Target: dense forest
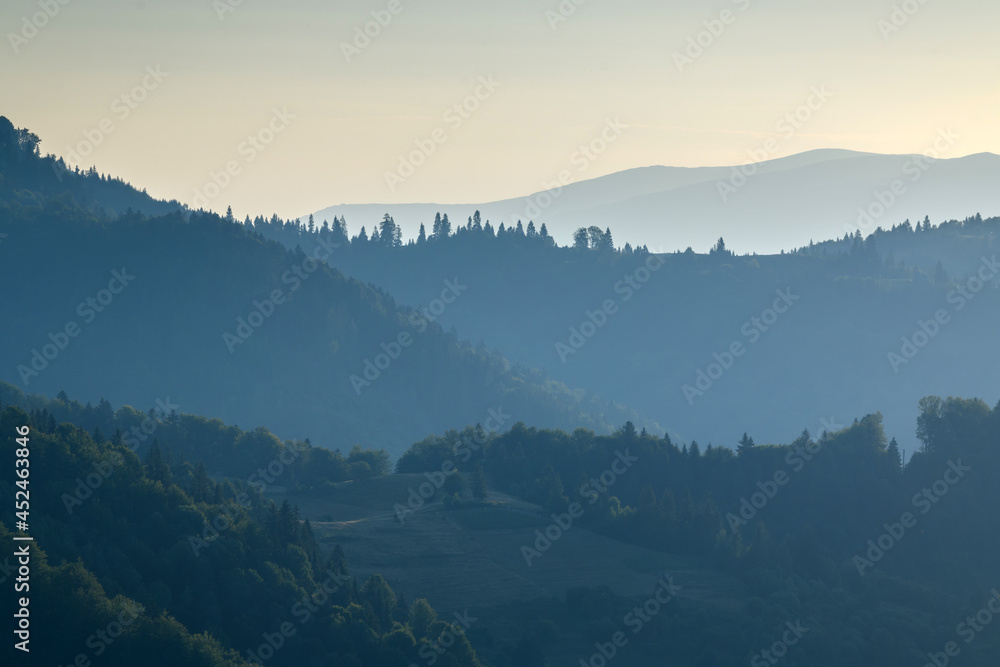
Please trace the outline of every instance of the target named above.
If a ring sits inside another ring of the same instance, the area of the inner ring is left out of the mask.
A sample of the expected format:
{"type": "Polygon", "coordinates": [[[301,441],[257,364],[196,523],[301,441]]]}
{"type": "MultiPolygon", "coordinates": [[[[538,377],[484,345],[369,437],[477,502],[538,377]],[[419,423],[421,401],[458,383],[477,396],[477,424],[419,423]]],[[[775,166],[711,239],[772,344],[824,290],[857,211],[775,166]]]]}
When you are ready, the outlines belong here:
{"type": "MultiPolygon", "coordinates": [[[[544,430],[518,423],[501,435],[473,425],[416,442],[396,463],[396,475],[455,469],[441,512],[488,505],[496,491],[534,503],[550,525],[533,533],[524,528],[525,568],[538,559],[566,560],[588,556],[562,552],[559,534],[576,529],[687,558],[735,579],[731,605],[709,605],[666,582],[672,602],[648,618],[628,614],[637,601],[603,588],[577,587],[551,603],[527,602],[493,614],[491,623],[517,623],[530,629],[518,644],[498,648],[487,627],[461,632],[422,600],[409,603],[379,575],[356,579],[340,546],[323,550],[298,508],[272,496],[284,486],[315,494],[349,480],[390,474],[386,453],[356,449],[347,457],[278,438],[263,430],[248,432],[186,414],[83,405],[71,399],[28,397],[6,386],[0,420],[6,451],[17,449],[17,427],[29,425],[34,498],[31,527],[32,590],[39,633],[59,631],[58,638],[35,634],[39,652],[52,664],[70,664],[79,656],[106,664],[132,664],[152,646],[159,648],[144,664],[242,665],[262,657],[261,664],[409,665],[416,664],[479,665],[482,652],[488,665],[547,665],[548,646],[576,635],[612,638],[625,618],[635,632],[631,660],[649,660],[668,651],[678,665],[730,665],[756,656],[786,622],[803,634],[782,660],[786,665],[919,664],[954,642],[970,664],[986,664],[1000,646],[985,617],[995,593],[996,475],[1000,470],[1000,406],[991,409],[980,400],[928,397],[921,402],[917,431],[924,445],[908,457],[884,434],[878,413],[783,445],[759,444],[747,433],[732,448],[675,442],[626,424],[612,435],[544,430]],[[290,462],[268,485],[252,476],[270,462],[290,462]],[[146,442],[135,443],[146,419],[154,423],[146,442]],[[446,635],[452,647],[441,653],[433,647],[446,635]],[[223,469],[208,475],[205,460],[223,469]]],[[[4,508],[0,538],[9,538],[14,511],[4,508]]],[[[3,480],[0,493],[14,494],[13,480],[3,480]]]]}
{"type": "MultiPolygon", "coordinates": [[[[0,280],[6,287],[0,341],[0,446],[13,457],[30,459],[32,543],[0,558],[0,581],[13,585],[18,557],[31,560],[32,661],[61,665],[289,665],[551,667],[669,662],[684,667],[885,665],[993,664],[1000,647],[996,570],[1000,413],[996,390],[995,332],[1000,321],[995,240],[1000,218],[898,225],[771,256],[736,256],[721,238],[709,254],[656,252],[615,241],[610,226],[581,228],[565,248],[534,220],[495,226],[474,211],[461,223],[437,215],[409,242],[390,215],[350,230],[346,220],[235,219],[156,200],[115,177],[73,170],[41,151],[38,137],[0,117],[0,280]]],[[[0,539],[12,545],[21,517],[11,502],[0,507],[0,539]]],[[[4,474],[0,494],[10,499],[28,486],[4,474]]],[[[3,597],[8,619],[19,611],[17,599],[3,597]]]]}
{"type": "MultiPolygon", "coordinates": [[[[44,408],[26,410],[8,405],[0,411],[3,450],[30,449],[32,483],[30,599],[34,632],[30,646],[33,664],[184,665],[223,666],[253,664],[300,665],[409,665],[446,633],[457,638],[439,664],[472,667],[480,665],[463,633],[456,633],[421,599],[410,604],[396,595],[381,576],[356,581],[340,549],[321,554],[310,526],[287,501],[279,505],[261,496],[262,483],[237,477],[240,461],[255,457],[261,465],[290,459],[309,463],[288,469],[287,477],[303,484],[302,471],[324,460],[292,443],[279,443],[269,433],[236,434],[237,452],[220,450],[226,440],[218,424],[184,416],[157,422],[156,436],[141,458],[120,429],[105,439],[97,427],[92,434],[68,422],[58,423],[53,412],[74,414],[86,421],[106,419],[101,405],[92,409],[57,399],[44,408]],[[230,477],[208,476],[203,460],[181,458],[181,452],[222,457],[236,465],[230,477]],[[19,428],[27,426],[29,435],[19,443],[19,428]],[[253,447],[253,438],[271,441],[253,447]]],[[[105,423],[120,428],[143,416],[123,407],[105,423]]],[[[13,510],[6,505],[0,514],[0,538],[10,545],[13,510]]],[[[384,452],[352,452],[353,463],[384,459],[384,452]]],[[[379,474],[366,465],[346,465],[344,476],[379,474]]],[[[3,477],[0,488],[5,497],[14,497],[14,480],[3,477]]],[[[14,614],[15,597],[4,595],[5,606],[14,614]]],[[[7,580],[12,558],[2,561],[7,580]]]]}
{"type": "Polygon", "coordinates": [[[54,200],[73,207],[72,202],[88,208],[96,208],[112,216],[130,210],[141,210],[150,215],[159,215],[182,209],[182,205],[177,201],[166,202],[157,200],[119,178],[97,172],[95,167],[82,172],[78,167],[70,169],[61,158],[50,155],[41,156],[41,139],[28,129],[14,127],[8,118],[0,115],[0,199],[19,203],[24,206],[37,206],[44,200],[54,200]]]}
{"type": "MultiPolygon", "coordinates": [[[[969,664],[988,664],[1000,647],[1000,636],[989,625],[998,604],[996,563],[998,520],[993,510],[1000,498],[994,480],[1000,469],[1000,404],[992,410],[980,400],[928,397],[921,402],[917,431],[923,444],[904,464],[897,441],[887,439],[877,413],[813,436],[807,431],[788,445],[757,444],[749,433],[729,448],[680,443],[626,425],[611,436],[600,436],[581,428],[572,433],[534,429],[518,424],[506,434],[489,436],[470,427],[418,442],[397,463],[397,473],[446,470],[450,461],[474,488],[477,482],[539,504],[553,529],[531,535],[522,549],[527,563],[544,558],[587,558],[560,552],[559,535],[577,525],[620,540],[671,553],[689,555],[737,578],[742,583],[738,615],[694,608],[655,619],[659,631],[643,638],[644,655],[670,655],[683,665],[734,665],[749,659],[756,647],[771,645],[767,634],[786,621],[802,621],[810,633],[782,662],[791,665],[920,665],[954,641],[969,664]]],[[[629,603],[601,590],[576,591],[556,620],[585,619],[591,628],[611,628],[629,603]]]]}
{"type": "Polygon", "coordinates": [[[405,305],[425,304],[449,275],[471,275],[468,301],[442,315],[441,322],[570,386],[596,391],[671,429],[673,436],[716,443],[732,442],[746,429],[775,441],[795,436],[805,415],[810,422],[882,411],[887,431],[911,451],[918,446],[911,429],[920,397],[935,393],[980,395],[992,401],[1000,398],[983,364],[995,372],[993,331],[1000,325],[1000,268],[994,255],[1000,218],[974,218],[961,222],[906,224],[779,255],[742,257],[729,251],[722,238],[709,253],[655,253],[614,242],[611,229],[579,229],[574,245],[560,248],[530,223],[498,231],[474,213],[462,225],[435,219],[416,240],[403,243],[397,226],[388,216],[365,234],[344,220],[299,223],[276,218],[245,220],[243,224],[290,247],[309,247],[319,237],[339,243],[331,261],[349,276],[383,286],[405,305]],[[786,313],[770,311],[780,293],[793,302],[786,313]],[[928,324],[930,341],[920,326],[940,314],[946,325],[928,324]],[[738,342],[744,352],[730,360],[730,348],[738,342]],[[823,382],[797,382],[807,374],[823,382]]]}
{"type": "MultiPolygon", "coordinates": [[[[77,203],[70,186],[85,176],[64,174],[64,193],[47,196],[26,186],[7,197],[0,190],[0,233],[4,233],[0,282],[21,287],[5,297],[5,326],[0,332],[0,377],[26,390],[51,395],[63,390],[95,402],[102,396],[116,403],[136,401],[148,406],[168,396],[189,412],[212,415],[247,427],[265,425],[284,437],[309,438],[330,449],[375,440],[395,455],[423,435],[479,419],[487,410],[501,408],[533,423],[568,428],[581,424],[604,432],[627,419],[644,420],[633,411],[552,380],[528,366],[511,362],[496,350],[463,341],[454,329],[441,326],[439,313],[460,308],[471,299],[470,273],[454,273],[442,279],[432,300],[418,308],[400,306],[384,290],[346,277],[321,259],[330,253],[322,245],[292,252],[237,224],[208,213],[176,211],[151,216],[136,209],[113,215],[104,208],[77,203]],[[37,271],[39,256],[48,261],[45,280],[19,280],[37,271]],[[394,419],[383,419],[385,405],[393,405],[394,419]]],[[[36,145],[13,136],[21,147],[0,161],[0,175],[15,173],[23,184],[22,161],[41,169],[53,159],[39,157],[36,145]]]]}
{"type": "Polygon", "coordinates": [[[977,271],[984,255],[990,257],[995,253],[1000,239],[1000,217],[983,218],[980,214],[963,220],[948,220],[934,226],[928,216],[914,224],[906,220],[887,229],[878,228],[863,237],[860,230],[851,235],[847,234],[841,239],[819,242],[797,251],[803,254],[821,256],[850,254],[856,253],[859,245],[866,244],[875,249],[892,264],[899,263],[915,267],[934,283],[948,283],[952,276],[959,277],[977,271]]]}

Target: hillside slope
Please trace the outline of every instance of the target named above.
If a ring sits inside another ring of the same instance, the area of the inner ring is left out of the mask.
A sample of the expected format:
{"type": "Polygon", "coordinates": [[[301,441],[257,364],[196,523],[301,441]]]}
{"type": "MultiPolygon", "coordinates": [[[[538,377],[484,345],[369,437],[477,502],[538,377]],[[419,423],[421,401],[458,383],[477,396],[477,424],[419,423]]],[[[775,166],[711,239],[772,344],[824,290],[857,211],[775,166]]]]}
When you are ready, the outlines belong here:
{"type": "MultiPolygon", "coordinates": [[[[29,188],[32,175],[47,163],[29,145],[0,165],[4,181],[18,181],[24,187],[0,199],[0,284],[4,285],[4,325],[0,330],[0,378],[29,391],[53,395],[62,390],[95,402],[103,397],[117,404],[134,400],[145,406],[169,397],[185,411],[212,415],[248,428],[266,423],[284,437],[312,438],[325,447],[347,447],[360,441],[397,453],[417,439],[452,425],[490,421],[499,430],[518,420],[571,427],[581,423],[604,431],[634,416],[621,408],[567,389],[528,369],[515,370],[498,352],[472,348],[438,325],[439,314],[467,304],[470,274],[453,273],[441,281],[434,297],[419,311],[401,308],[383,291],[347,278],[319,260],[330,254],[322,245],[292,252],[215,215],[179,211],[152,217],[134,211],[112,217],[98,209],[78,206],[70,191],[50,197],[29,188]]],[[[65,174],[68,185],[80,185],[81,175],[65,174]]]]}
{"type": "Polygon", "coordinates": [[[960,219],[979,213],[987,216],[1000,214],[1000,195],[995,185],[1000,177],[1000,156],[988,153],[952,158],[942,151],[940,160],[916,155],[883,155],[830,149],[814,151],[748,165],[695,168],[655,166],[624,171],[559,187],[554,181],[551,188],[524,197],[476,204],[363,204],[331,206],[315,213],[317,220],[345,217],[354,228],[375,225],[386,212],[393,216],[409,238],[415,238],[420,222],[429,226],[436,212],[447,213],[454,221],[463,221],[477,210],[495,226],[533,220],[537,226],[543,223],[560,244],[570,244],[575,229],[595,225],[602,229],[611,226],[621,238],[663,253],[691,247],[703,253],[721,236],[738,252],[774,253],[860,229],[865,236],[881,225],[887,228],[906,219],[960,219]],[[874,216],[863,218],[858,209],[873,210],[874,216]]]}

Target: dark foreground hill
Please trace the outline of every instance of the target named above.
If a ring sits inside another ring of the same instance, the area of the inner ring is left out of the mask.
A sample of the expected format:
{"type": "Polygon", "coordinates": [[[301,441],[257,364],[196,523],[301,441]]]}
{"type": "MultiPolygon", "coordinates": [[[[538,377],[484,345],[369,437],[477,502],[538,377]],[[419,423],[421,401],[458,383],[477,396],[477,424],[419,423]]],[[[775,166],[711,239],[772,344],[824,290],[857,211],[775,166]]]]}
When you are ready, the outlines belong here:
{"type": "MultiPolygon", "coordinates": [[[[482,667],[464,634],[453,630],[449,619],[439,620],[426,601],[406,602],[378,575],[356,580],[340,548],[321,550],[310,525],[287,502],[279,506],[262,497],[258,479],[212,479],[186,459],[168,460],[150,445],[142,459],[119,433],[105,439],[68,423],[58,424],[47,409],[0,408],[0,450],[29,462],[30,474],[0,477],[0,492],[11,499],[20,488],[30,491],[30,504],[15,517],[12,503],[0,511],[0,540],[12,550],[0,557],[0,579],[11,589],[19,576],[18,593],[1,596],[4,618],[19,618],[21,650],[9,638],[2,650],[4,665],[66,665],[235,667],[266,664],[316,667],[333,664],[355,667],[403,667],[417,660],[447,632],[451,644],[445,664],[454,667],[482,667]],[[14,542],[11,528],[16,525],[34,541],[14,542]]],[[[179,452],[186,447],[215,456],[222,454],[210,428],[180,436],[173,422],[159,432],[166,449],[179,452]]],[[[241,452],[263,467],[300,457],[303,443],[280,443],[269,435],[274,447],[267,459],[263,450],[241,452]]],[[[87,419],[101,418],[97,411],[55,400],[51,406],[87,419]]],[[[126,409],[118,418],[133,418],[126,409]]]]}
{"type": "MultiPolygon", "coordinates": [[[[501,667],[606,664],[610,655],[634,667],[662,666],[665,656],[680,667],[781,664],[797,667],[938,665],[949,655],[972,667],[993,666],[999,640],[993,629],[1000,606],[995,567],[1000,431],[1000,410],[976,400],[925,398],[916,426],[923,448],[903,465],[897,443],[887,440],[877,413],[816,437],[806,433],[787,445],[754,444],[748,436],[738,453],[638,432],[630,423],[606,437],[581,428],[570,433],[514,425],[506,434],[450,431],[415,444],[398,463],[396,475],[351,463],[345,476],[309,479],[307,469],[323,467],[316,448],[188,415],[141,412],[24,396],[4,386],[0,420],[0,450],[30,460],[30,475],[3,475],[0,493],[12,498],[20,481],[31,490],[30,511],[19,517],[11,504],[0,510],[0,539],[10,543],[17,520],[29,524],[31,662],[26,664],[189,665],[203,666],[298,665],[501,667]],[[107,436],[57,421],[56,414],[116,431],[107,436]],[[268,470],[284,460],[293,463],[265,484],[246,469],[268,470]],[[153,435],[137,447],[129,435],[148,421],[153,435]],[[209,477],[199,455],[221,469],[209,477]]],[[[0,557],[0,579],[13,577],[15,556],[0,557]]],[[[358,449],[350,460],[385,461],[379,453],[358,449]]],[[[5,614],[22,613],[20,600],[4,595],[5,614]]],[[[4,664],[14,663],[15,648],[7,644],[4,664]]]]}
{"type": "Polygon", "coordinates": [[[1000,460],[1000,405],[992,409],[979,400],[924,398],[916,428],[923,447],[904,466],[897,441],[887,439],[878,413],[779,445],[756,443],[747,436],[739,452],[637,432],[629,423],[611,436],[538,430],[516,425],[508,433],[487,438],[468,429],[419,442],[398,462],[397,475],[288,494],[311,520],[320,544],[339,545],[364,574],[382,573],[395,589],[425,596],[439,610],[468,610],[478,621],[468,634],[484,663],[507,666],[612,664],[608,655],[629,666],[728,667],[739,664],[808,667],[945,665],[955,657],[971,667],[993,666],[1000,637],[995,628],[1000,605],[996,563],[1000,460]],[[429,480],[447,479],[433,497],[429,480]],[[457,464],[460,474],[441,475],[457,464]],[[678,589],[660,583],[666,575],[678,589]]]}

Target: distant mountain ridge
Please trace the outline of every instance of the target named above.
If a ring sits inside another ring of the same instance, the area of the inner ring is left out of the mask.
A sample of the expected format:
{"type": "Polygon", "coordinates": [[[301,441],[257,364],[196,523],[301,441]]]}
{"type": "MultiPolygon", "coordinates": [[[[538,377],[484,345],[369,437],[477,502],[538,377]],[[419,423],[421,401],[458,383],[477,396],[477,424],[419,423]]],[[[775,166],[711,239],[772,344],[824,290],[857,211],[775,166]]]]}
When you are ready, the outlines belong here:
{"type": "MultiPolygon", "coordinates": [[[[54,158],[40,156],[37,137],[8,123],[0,126],[0,235],[0,281],[4,286],[4,326],[0,327],[0,378],[27,390],[52,395],[64,389],[87,400],[134,401],[149,405],[169,396],[182,407],[251,428],[266,423],[284,437],[309,438],[330,449],[371,442],[395,455],[418,439],[458,424],[485,423],[491,414],[505,414],[497,430],[519,421],[572,428],[580,425],[606,432],[636,417],[634,412],[566,387],[527,367],[514,367],[497,350],[475,349],[438,325],[439,306],[458,299],[443,280],[425,312],[402,307],[380,288],[349,279],[323,261],[323,247],[289,250],[236,223],[210,213],[189,211],[153,200],[120,180],[68,171],[57,177],[54,158]]],[[[453,273],[447,280],[461,282],[452,291],[463,291],[467,276],[453,273]]],[[[450,310],[459,308],[470,299],[464,295],[450,310]]]]}
{"type": "Polygon", "coordinates": [[[341,204],[313,213],[317,222],[344,216],[352,229],[375,224],[388,212],[403,227],[407,236],[415,237],[422,222],[429,228],[436,212],[447,213],[454,223],[462,223],[477,210],[496,227],[534,220],[536,226],[545,223],[550,234],[561,244],[570,244],[573,231],[580,227],[611,227],[621,240],[648,246],[652,251],[669,252],[690,247],[703,253],[721,236],[735,251],[770,254],[841,236],[860,228],[865,236],[880,226],[888,228],[907,219],[962,219],[980,213],[986,216],[1000,214],[1000,156],[988,153],[936,160],[917,155],[885,155],[837,149],[821,149],[749,165],[692,168],[655,166],[631,169],[516,198],[475,204],[341,204]],[[879,215],[863,217],[859,210],[879,212],[879,205],[884,210],[879,215]],[[893,183],[898,181],[897,194],[893,194],[893,183]]]}

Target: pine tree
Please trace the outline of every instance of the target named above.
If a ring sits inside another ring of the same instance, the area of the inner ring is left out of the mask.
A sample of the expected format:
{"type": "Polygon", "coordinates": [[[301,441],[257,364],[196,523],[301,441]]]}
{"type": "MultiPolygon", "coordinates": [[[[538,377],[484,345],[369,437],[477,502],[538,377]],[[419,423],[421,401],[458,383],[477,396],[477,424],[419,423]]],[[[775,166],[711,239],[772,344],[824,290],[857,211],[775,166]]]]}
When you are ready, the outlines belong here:
{"type": "Polygon", "coordinates": [[[277,513],[274,537],[279,545],[285,545],[293,542],[298,532],[299,527],[297,519],[297,510],[293,510],[292,506],[286,498],[282,503],[277,513]]]}
{"type": "Polygon", "coordinates": [[[933,276],[933,284],[936,286],[943,286],[950,283],[950,279],[940,260],[939,260],[936,265],[933,276]]]}
{"type": "Polygon", "coordinates": [[[425,226],[421,222],[417,239],[417,243],[422,243],[426,242],[426,235],[425,226]]]}
{"type": "Polygon", "coordinates": [[[741,455],[753,448],[755,445],[754,441],[745,431],[742,437],[739,441],[737,452],[741,455]]]}
{"type": "Polygon", "coordinates": [[[159,444],[158,439],[154,438],[146,459],[146,476],[155,481],[159,481],[165,486],[172,484],[172,477],[171,470],[162,456],[159,444]]]}
{"type": "Polygon", "coordinates": [[[903,463],[898,444],[895,438],[892,438],[887,449],[887,455],[894,471],[901,471],[903,463]]]}
{"type": "Polygon", "coordinates": [[[477,461],[474,467],[471,482],[471,489],[473,497],[476,501],[482,501],[486,499],[486,491],[485,478],[483,466],[481,461],[477,461]]]}
{"type": "Polygon", "coordinates": [[[197,502],[207,502],[210,498],[210,494],[211,480],[208,478],[206,469],[203,462],[199,461],[195,469],[192,479],[190,491],[193,499],[197,502]]]}
{"type": "Polygon", "coordinates": [[[414,636],[417,640],[429,638],[430,629],[437,621],[437,615],[433,608],[426,599],[420,598],[415,601],[410,609],[407,625],[414,636]]]}
{"type": "Polygon", "coordinates": [[[380,229],[379,236],[380,240],[383,245],[397,247],[401,245],[401,230],[390,215],[387,212],[380,224],[380,229]]]}
{"type": "Polygon", "coordinates": [[[388,632],[392,625],[392,617],[396,604],[396,596],[381,574],[374,574],[366,581],[361,590],[362,599],[370,605],[376,619],[382,632],[388,632]]]}

